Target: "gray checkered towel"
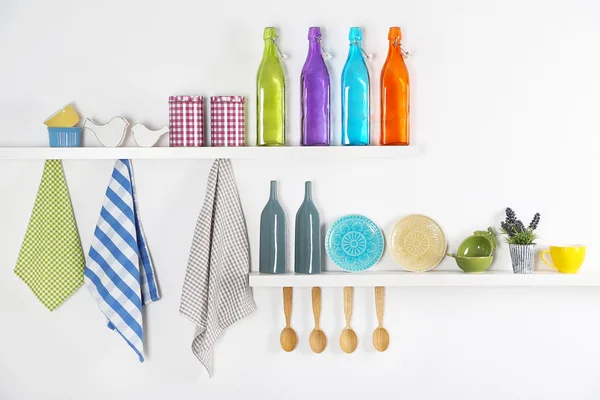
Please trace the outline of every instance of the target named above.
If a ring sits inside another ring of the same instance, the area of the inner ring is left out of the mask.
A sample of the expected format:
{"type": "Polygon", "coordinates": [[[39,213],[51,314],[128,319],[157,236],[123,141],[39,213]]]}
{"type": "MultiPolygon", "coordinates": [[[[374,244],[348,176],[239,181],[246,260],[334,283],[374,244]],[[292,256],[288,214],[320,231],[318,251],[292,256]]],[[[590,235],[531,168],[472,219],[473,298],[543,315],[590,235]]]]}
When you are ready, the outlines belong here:
{"type": "Polygon", "coordinates": [[[205,200],[196,225],[185,278],[179,312],[197,325],[192,343],[192,351],[207,370],[211,377],[213,373],[213,346],[225,328],[254,311],[255,307],[252,290],[249,286],[248,275],[250,268],[249,245],[246,226],[230,159],[217,159],[213,165],[208,178],[205,200]]]}

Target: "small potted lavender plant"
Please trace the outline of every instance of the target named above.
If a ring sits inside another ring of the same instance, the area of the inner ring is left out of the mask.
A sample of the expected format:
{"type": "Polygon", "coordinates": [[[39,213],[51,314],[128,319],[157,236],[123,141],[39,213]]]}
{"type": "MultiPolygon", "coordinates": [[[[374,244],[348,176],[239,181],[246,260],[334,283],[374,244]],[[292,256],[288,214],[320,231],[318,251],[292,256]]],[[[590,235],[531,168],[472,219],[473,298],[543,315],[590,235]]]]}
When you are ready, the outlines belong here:
{"type": "Polygon", "coordinates": [[[540,213],[535,214],[529,226],[525,227],[522,221],[517,219],[515,212],[510,208],[506,208],[506,218],[501,224],[501,232],[506,235],[506,242],[508,243],[511,257],[513,272],[517,274],[529,274],[533,272],[536,245],[535,241],[537,238],[536,230],[540,221],[540,213]]]}

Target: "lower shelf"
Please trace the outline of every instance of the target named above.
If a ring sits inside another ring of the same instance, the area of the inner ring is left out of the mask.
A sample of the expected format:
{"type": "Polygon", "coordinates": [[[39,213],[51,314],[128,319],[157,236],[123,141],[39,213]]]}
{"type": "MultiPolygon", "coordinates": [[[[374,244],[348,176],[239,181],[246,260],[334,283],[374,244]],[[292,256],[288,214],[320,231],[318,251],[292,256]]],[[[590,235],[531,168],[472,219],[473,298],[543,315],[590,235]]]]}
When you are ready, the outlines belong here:
{"type": "Polygon", "coordinates": [[[600,274],[590,273],[581,273],[572,275],[555,272],[535,272],[529,275],[515,274],[510,271],[489,271],[482,273],[465,273],[461,271],[430,271],[422,273],[416,273],[405,271],[370,271],[355,273],[336,271],[313,275],[289,273],[283,274],[263,274],[256,272],[251,272],[249,277],[250,287],[342,287],[346,286],[363,287],[385,286],[390,287],[528,287],[574,287],[578,286],[587,287],[600,287],[600,274]]]}

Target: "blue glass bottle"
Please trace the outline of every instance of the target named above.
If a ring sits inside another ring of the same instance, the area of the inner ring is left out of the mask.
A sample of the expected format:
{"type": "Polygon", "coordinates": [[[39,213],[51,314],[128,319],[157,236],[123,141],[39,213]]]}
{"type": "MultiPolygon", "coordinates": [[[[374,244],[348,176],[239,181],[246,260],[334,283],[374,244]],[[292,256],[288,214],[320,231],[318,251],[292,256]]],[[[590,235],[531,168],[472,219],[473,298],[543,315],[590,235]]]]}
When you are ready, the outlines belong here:
{"type": "Polygon", "coordinates": [[[367,66],[363,56],[362,43],[362,32],[360,27],[352,27],[349,34],[350,46],[348,57],[342,72],[342,145],[369,145],[369,102],[370,82],[367,66]]]}

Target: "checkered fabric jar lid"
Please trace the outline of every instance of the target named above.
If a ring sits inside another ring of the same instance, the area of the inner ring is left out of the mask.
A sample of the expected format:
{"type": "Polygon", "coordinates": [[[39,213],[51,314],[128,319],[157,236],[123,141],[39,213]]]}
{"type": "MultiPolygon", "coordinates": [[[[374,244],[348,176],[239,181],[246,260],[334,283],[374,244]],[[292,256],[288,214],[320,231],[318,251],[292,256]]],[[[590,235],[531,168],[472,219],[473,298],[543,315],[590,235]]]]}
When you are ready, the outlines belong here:
{"type": "Polygon", "coordinates": [[[184,96],[170,96],[169,98],[169,102],[193,102],[202,103],[203,101],[203,96],[188,96],[182,95],[184,96]]]}
{"type": "Polygon", "coordinates": [[[245,97],[243,96],[212,96],[210,99],[211,103],[244,103],[245,101],[245,97]]]}

